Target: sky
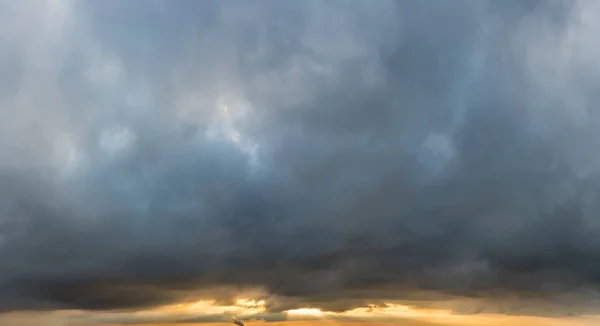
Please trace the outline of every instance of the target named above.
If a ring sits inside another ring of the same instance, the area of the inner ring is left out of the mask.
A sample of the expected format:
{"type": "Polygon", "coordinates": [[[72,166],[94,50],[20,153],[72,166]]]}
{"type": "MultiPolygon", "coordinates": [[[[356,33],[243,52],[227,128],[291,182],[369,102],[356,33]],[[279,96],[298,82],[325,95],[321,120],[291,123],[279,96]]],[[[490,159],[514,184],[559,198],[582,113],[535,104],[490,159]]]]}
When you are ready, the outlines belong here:
{"type": "Polygon", "coordinates": [[[137,324],[160,325],[230,323],[232,315],[251,325],[270,321],[271,325],[507,325],[587,326],[597,323],[600,315],[600,65],[600,2],[593,0],[388,0],[251,0],[0,0],[0,325],[99,326],[137,324]]]}

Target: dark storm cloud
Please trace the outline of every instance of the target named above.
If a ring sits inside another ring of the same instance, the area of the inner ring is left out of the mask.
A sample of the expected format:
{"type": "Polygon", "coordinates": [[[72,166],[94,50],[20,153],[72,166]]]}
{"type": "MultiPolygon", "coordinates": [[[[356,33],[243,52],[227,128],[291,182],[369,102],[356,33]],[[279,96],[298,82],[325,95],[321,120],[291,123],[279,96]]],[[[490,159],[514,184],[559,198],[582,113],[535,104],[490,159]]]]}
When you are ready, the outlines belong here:
{"type": "Polygon", "coordinates": [[[593,1],[297,1],[31,1],[2,3],[6,26],[0,34],[1,57],[0,200],[0,310],[72,308],[107,309],[145,307],[202,297],[230,302],[236,293],[261,288],[271,312],[309,305],[337,311],[389,300],[434,300],[444,293],[495,302],[516,294],[538,305],[595,308],[600,270],[599,206],[597,89],[599,85],[596,38],[600,8],[593,1]]]}

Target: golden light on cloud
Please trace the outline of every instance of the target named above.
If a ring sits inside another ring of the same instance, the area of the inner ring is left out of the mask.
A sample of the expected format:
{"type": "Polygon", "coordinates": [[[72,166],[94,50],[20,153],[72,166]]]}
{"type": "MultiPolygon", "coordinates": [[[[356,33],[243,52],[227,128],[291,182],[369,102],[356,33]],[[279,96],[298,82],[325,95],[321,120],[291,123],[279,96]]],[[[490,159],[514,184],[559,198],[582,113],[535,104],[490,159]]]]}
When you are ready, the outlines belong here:
{"type": "Polygon", "coordinates": [[[245,307],[247,309],[260,309],[262,312],[265,308],[266,304],[265,300],[242,299],[237,299],[236,301],[236,305],[241,307],[245,307]]]}
{"type": "Polygon", "coordinates": [[[529,316],[514,316],[494,314],[457,314],[450,310],[440,309],[427,309],[406,305],[389,303],[383,306],[377,306],[373,305],[354,309],[342,312],[323,311],[315,308],[302,308],[285,311],[290,321],[308,319],[315,320],[337,320],[340,322],[351,320],[366,322],[384,321],[393,322],[397,322],[401,320],[405,322],[411,321],[426,325],[450,325],[493,326],[509,325],[570,326],[588,326],[595,325],[598,321],[598,317],[572,318],[564,318],[560,319],[529,316]]]}
{"type": "Polygon", "coordinates": [[[448,310],[438,310],[417,308],[405,305],[393,304],[388,304],[384,306],[380,306],[370,305],[371,306],[357,308],[343,312],[337,312],[325,311],[315,308],[301,308],[284,311],[288,316],[295,317],[329,317],[333,318],[337,317],[360,318],[358,319],[375,317],[392,318],[396,317],[405,318],[429,318],[427,319],[437,318],[460,317],[459,315],[454,315],[448,310]]]}
{"type": "Polygon", "coordinates": [[[213,300],[205,300],[169,305],[152,310],[150,313],[169,313],[181,315],[202,315],[225,314],[249,315],[264,312],[266,304],[265,300],[259,300],[240,298],[236,300],[234,305],[219,305],[213,300]]]}

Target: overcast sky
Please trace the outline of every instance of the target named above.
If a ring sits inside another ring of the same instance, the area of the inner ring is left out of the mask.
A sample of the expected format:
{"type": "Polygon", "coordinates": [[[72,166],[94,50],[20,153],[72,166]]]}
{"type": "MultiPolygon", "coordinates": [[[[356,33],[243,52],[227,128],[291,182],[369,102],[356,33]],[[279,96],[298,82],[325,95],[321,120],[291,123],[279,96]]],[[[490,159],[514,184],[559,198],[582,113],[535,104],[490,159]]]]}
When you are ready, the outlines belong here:
{"type": "MultiPolygon", "coordinates": [[[[83,310],[95,315],[124,310],[147,311],[183,302],[213,299],[216,306],[235,307],[241,297],[261,301],[258,318],[281,320],[289,310],[308,307],[336,313],[392,303],[469,315],[506,314],[549,317],[600,314],[600,42],[600,1],[509,0],[385,0],[225,1],[163,0],[0,0],[0,312],[83,310]]],[[[202,321],[216,321],[208,312],[202,321]]]]}

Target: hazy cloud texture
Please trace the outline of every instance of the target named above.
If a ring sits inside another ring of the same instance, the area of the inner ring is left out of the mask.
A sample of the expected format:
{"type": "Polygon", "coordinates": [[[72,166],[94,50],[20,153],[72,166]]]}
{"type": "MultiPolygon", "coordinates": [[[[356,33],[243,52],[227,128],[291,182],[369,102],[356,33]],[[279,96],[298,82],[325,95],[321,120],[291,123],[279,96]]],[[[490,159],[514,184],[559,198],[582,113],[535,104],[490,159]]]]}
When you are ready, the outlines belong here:
{"type": "Polygon", "coordinates": [[[600,78],[600,3],[593,1],[412,1],[290,1],[0,0],[0,199],[0,310],[139,308],[210,296],[226,303],[243,291],[260,291],[271,313],[308,305],[336,311],[387,300],[435,300],[452,295],[478,299],[482,306],[454,307],[458,312],[475,313],[489,308],[502,312],[520,311],[527,301],[538,315],[553,307],[564,313],[596,311],[599,303],[600,259],[600,78]],[[521,301],[517,307],[502,305],[512,297],[521,301]]]}

